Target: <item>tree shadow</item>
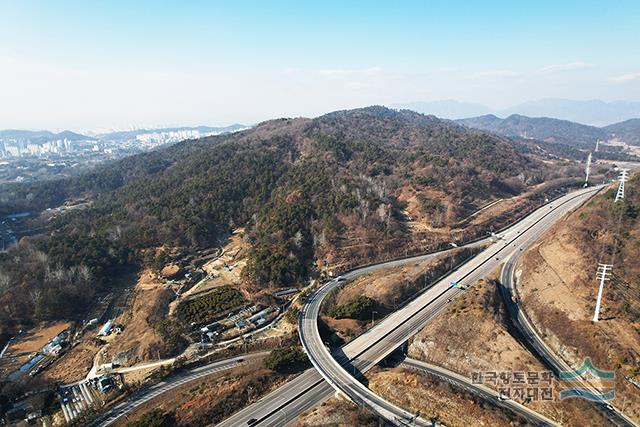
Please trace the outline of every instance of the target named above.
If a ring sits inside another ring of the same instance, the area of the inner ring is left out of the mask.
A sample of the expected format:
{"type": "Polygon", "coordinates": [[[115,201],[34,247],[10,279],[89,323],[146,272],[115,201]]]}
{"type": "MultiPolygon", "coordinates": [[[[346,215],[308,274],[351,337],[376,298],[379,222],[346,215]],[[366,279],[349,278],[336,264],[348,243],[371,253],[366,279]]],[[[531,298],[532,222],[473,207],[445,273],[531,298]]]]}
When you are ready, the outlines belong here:
{"type": "Polygon", "coordinates": [[[324,320],[319,316],[317,320],[318,324],[318,328],[322,341],[327,344],[331,348],[340,347],[346,343],[334,330],[330,328],[324,320]]]}

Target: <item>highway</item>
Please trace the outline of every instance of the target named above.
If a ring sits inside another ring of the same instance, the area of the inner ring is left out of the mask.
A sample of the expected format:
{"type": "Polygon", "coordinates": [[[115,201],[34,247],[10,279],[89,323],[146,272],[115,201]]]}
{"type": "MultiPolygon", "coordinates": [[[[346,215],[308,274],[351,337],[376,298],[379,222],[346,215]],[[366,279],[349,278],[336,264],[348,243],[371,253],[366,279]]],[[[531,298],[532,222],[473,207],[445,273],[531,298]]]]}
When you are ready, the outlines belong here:
{"type": "MultiPolygon", "coordinates": [[[[557,376],[560,371],[569,371],[573,369],[545,343],[531,323],[519,303],[520,299],[517,294],[514,276],[517,263],[524,250],[530,246],[540,237],[540,232],[529,237],[519,244],[522,250],[515,253],[507,259],[501,272],[501,292],[509,314],[514,324],[521,336],[520,338],[533,354],[552,370],[557,376]]],[[[600,402],[590,402],[616,426],[632,426],[636,425],[633,421],[612,405],[600,402]]],[[[597,390],[585,380],[584,386],[597,394],[597,390]]]]}
{"type": "Polygon", "coordinates": [[[239,356],[211,363],[186,372],[178,373],[171,376],[152,386],[140,390],[132,394],[124,399],[119,403],[108,409],[89,425],[98,427],[105,427],[112,424],[145,403],[184,384],[207,376],[215,373],[231,369],[238,366],[247,360],[254,358],[265,356],[269,352],[261,352],[247,355],[239,356]]]}
{"type": "MultiPolygon", "coordinates": [[[[354,375],[359,371],[364,372],[382,360],[423,327],[427,321],[436,316],[453,298],[500,266],[508,258],[524,249],[520,246],[535,239],[566,214],[579,206],[597,192],[601,187],[595,187],[576,191],[540,208],[501,234],[502,239],[490,246],[475,257],[435,284],[403,308],[391,314],[376,326],[343,347],[344,357],[334,357],[322,342],[318,329],[317,319],[323,298],[341,282],[335,280],[324,285],[308,300],[302,311],[299,330],[302,343],[313,365],[334,389],[345,394],[353,401],[369,408],[389,422],[398,425],[431,425],[428,421],[420,419],[414,420],[412,414],[379,397],[360,382],[354,375]],[[359,361],[354,365],[350,362],[355,359],[359,361]]],[[[359,270],[342,276],[348,281],[359,274],[359,270]]]]}
{"type": "MultiPolygon", "coordinates": [[[[377,405],[382,403],[393,412],[397,408],[388,405],[377,396],[372,396],[358,386],[349,372],[364,372],[377,363],[419,330],[447,304],[447,300],[463,291],[448,284],[452,280],[463,286],[473,283],[494,269],[515,250],[520,251],[517,245],[532,233],[540,234],[550,226],[590,197],[602,187],[595,187],[575,191],[542,207],[505,231],[502,235],[503,239],[494,244],[428,290],[408,305],[389,316],[369,331],[339,350],[339,354],[332,355],[347,367],[331,362],[332,357],[327,358],[328,349],[322,345],[310,352],[322,360],[315,359],[314,365],[327,366],[324,376],[331,378],[332,372],[337,371],[340,379],[346,381],[348,392],[357,391],[356,402],[361,392],[367,397],[361,402],[377,405]]],[[[246,426],[249,419],[256,420],[254,425],[267,426],[282,425],[330,397],[333,389],[316,369],[309,369],[291,381],[222,422],[219,426],[246,426]]],[[[303,313],[301,333],[311,338],[318,323],[312,317],[318,313],[313,307],[321,301],[323,293],[339,283],[335,281],[326,284],[310,297],[303,313]]],[[[425,255],[366,267],[344,274],[344,278],[348,280],[375,270],[420,261],[434,255],[425,255]]],[[[401,417],[407,417],[406,412],[400,411],[401,417]]]]}

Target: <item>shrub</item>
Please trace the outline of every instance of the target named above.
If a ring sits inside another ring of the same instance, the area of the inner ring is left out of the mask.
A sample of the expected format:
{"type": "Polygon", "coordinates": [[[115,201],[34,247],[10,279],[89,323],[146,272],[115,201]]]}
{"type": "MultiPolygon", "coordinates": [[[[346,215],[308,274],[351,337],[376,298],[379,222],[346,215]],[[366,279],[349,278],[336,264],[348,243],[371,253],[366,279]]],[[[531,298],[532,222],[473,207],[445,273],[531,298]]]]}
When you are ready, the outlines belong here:
{"type": "Polygon", "coordinates": [[[297,325],[300,312],[299,308],[294,307],[290,307],[285,314],[285,319],[292,325],[297,325]]]}
{"type": "Polygon", "coordinates": [[[166,413],[159,409],[154,409],[142,415],[138,420],[130,422],[125,425],[128,427],[172,427],[177,425],[174,415],[171,413],[166,413]]]}
{"type": "Polygon", "coordinates": [[[264,361],[265,368],[278,372],[285,373],[295,372],[305,367],[308,360],[306,355],[303,351],[301,347],[297,346],[287,346],[289,347],[277,348],[271,351],[269,355],[264,361]]]}
{"type": "Polygon", "coordinates": [[[330,310],[329,315],[337,319],[349,318],[354,319],[364,320],[370,317],[372,312],[376,307],[376,301],[364,295],[360,295],[348,301],[347,303],[337,306],[330,310]]]}

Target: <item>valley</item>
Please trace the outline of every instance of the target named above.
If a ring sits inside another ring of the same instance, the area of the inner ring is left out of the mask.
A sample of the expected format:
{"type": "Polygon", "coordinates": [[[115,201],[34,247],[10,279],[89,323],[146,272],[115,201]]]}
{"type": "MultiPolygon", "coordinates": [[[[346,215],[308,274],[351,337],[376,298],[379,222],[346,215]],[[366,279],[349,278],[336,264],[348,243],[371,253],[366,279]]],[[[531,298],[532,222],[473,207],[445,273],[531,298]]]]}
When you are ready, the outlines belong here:
{"type": "MultiPolygon", "coordinates": [[[[190,425],[184,415],[214,414],[220,422],[254,400],[265,396],[292,378],[307,378],[309,374],[263,368],[264,361],[251,362],[266,386],[255,388],[254,396],[240,399],[237,391],[259,380],[240,368],[240,374],[213,369],[206,377],[184,377],[183,401],[172,395],[144,394],[157,381],[192,371],[205,362],[224,363],[230,357],[298,345],[297,317],[315,290],[327,280],[357,266],[447,249],[442,256],[361,276],[333,293],[323,308],[322,333],[332,346],[347,345],[406,305],[443,276],[501,239],[501,231],[558,197],[579,188],[584,180],[579,160],[559,159],[519,142],[412,112],[373,107],[336,112],[314,119],[285,119],[266,122],[246,131],[185,142],[115,162],[112,166],[60,181],[53,193],[50,182],[5,188],[0,193],[13,209],[26,208],[35,213],[23,220],[23,227],[47,232],[20,236],[16,246],[0,259],[1,272],[14,284],[0,295],[10,309],[0,332],[14,337],[21,328],[66,321],[58,354],[40,360],[38,348],[30,351],[35,365],[19,380],[27,389],[50,383],[91,389],[83,403],[70,403],[64,417],[57,415],[56,421],[90,422],[93,410],[120,421],[161,415],[181,425],[190,425]],[[205,403],[221,390],[208,390],[207,381],[230,385],[228,397],[234,404],[225,410],[205,403]],[[127,405],[128,413],[112,412],[137,393],[152,403],[127,405]],[[480,239],[485,243],[472,248],[461,247],[464,243],[480,239]],[[83,207],[49,211],[47,207],[63,205],[83,207]],[[105,377],[111,381],[109,392],[100,391],[105,377]],[[446,173],[452,168],[458,170],[455,180],[446,173]],[[198,405],[192,391],[204,394],[198,405]],[[160,400],[160,412],[152,412],[160,400]]],[[[459,388],[447,389],[423,374],[384,367],[366,375],[372,388],[398,405],[422,411],[434,411],[389,394],[386,383],[402,394],[404,384],[424,384],[430,396],[464,407],[459,388]]],[[[451,365],[451,356],[457,333],[449,330],[459,316],[472,315],[464,305],[449,314],[446,326],[434,323],[448,342],[443,358],[430,349],[427,357],[418,353],[420,332],[408,347],[409,355],[461,372],[478,366],[451,365]]],[[[509,364],[499,359],[500,368],[540,370],[540,362],[514,344],[505,329],[502,340],[493,346],[507,348],[509,364]]],[[[470,407],[498,425],[514,418],[496,406],[480,410],[475,399],[470,407]]],[[[614,178],[616,165],[599,158],[592,171],[593,181],[614,178]]],[[[496,326],[487,321],[486,328],[471,333],[483,338],[478,348],[488,344],[496,326]]],[[[553,419],[560,415],[556,407],[533,405],[532,409],[553,419]]],[[[339,405],[345,416],[364,421],[370,416],[339,405]]],[[[488,347],[473,358],[478,363],[485,354],[495,356],[495,347],[488,347]]],[[[579,409],[568,406],[560,410],[578,420],[579,409]]],[[[493,356],[482,369],[497,369],[493,356]]],[[[500,306],[495,300],[480,311],[500,306]]],[[[444,422],[461,423],[437,414],[444,422]]],[[[470,345],[471,336],[458,341],[470,345]]]]}

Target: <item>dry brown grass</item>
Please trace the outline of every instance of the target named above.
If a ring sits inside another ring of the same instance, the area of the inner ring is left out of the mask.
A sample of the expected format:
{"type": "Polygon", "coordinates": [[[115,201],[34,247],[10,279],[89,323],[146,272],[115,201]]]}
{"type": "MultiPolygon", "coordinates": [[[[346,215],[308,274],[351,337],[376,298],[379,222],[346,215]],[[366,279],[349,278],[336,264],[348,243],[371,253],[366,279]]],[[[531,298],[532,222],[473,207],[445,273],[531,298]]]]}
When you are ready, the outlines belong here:
{"type": "Polygon", "coordinates": [[[503,320],[504,308],[496,287],[492,282],[482,281],[455,300],[447,311],[430,323],[413,338],[409,348],[410,356],[449,368],[468,375],[473,371],[508,370],[525,370],[532,367],[543,369],[535,358],[526,351],[508,332],[503,320]]]}
{"type": "Polygon", "coordinates": [[[447,426],[508,426],[513,425],[513,417],[494,407],[452,388],[448,383],[435,381],[427,376],[403,369],[376,370],[367,374],[369,386],[373,391],[410,412],[420,411],[424,419],[436,418],[447,426]]]}
{"type": "Polygon", "coordinates": [[[262,360],[255,360],[230,371],[212,375],[200,380],[190,382],[176,389],[169,393],[163,394],[141,406],[126,419],[122,419],[117,425],[121,426],[138,418],[143,414],[153,409],[159,408],[165,412],[173,412],[179,426],[195,426],[214,425],[248,404],[257,400],[286,381],[288,377],[274,374],[270,371],[262,368],[262,360]]]}
{"type": "MultiPolygon", "coordinates": [[[[616,405],[622,406],[622,396],[626,397],[625,412],[636,419],[640,419],[640,391],[623,377],[630,376],[640,380],[640,325],[632,315],[621,308],[624,301],[610,285],[605,290],[600,323],[592,323],[597,287],[595,268],[602,246],[597,240],[610,241],[610,233],[605,230],[594,231],[599,218],[606,217],[606,212],[600,207],[605,201],[597,199],[593,203],[579,210],[555,226],[535,245],[525,254],[517,272],[517,282],[525,310],[547,343],[572,366],[578,366],[585,357],[590,357],[599,369],[616,370],[616,405]]],[[[623,259],[630,257],[639,249],[632,245],[622,251],[620,263],[628,275],[639,268],[637,260],[623,259]]],[[[639,231],[632,230],[630,240],[639,231]]]]}
{"type": "MultiPolygon", "coordinates": [[[[412,357],[451,369],[470,377],[473,371],[546,371],[547,369],[508,332],[504,306],[494,281],[483,280],[451,303],[450,308],[430,323],[414,337],[409,347],[408,354],[412,357]]],[[[547,401],[533,401],[526,405],[554,420],[564,419],[566,425],[604,425],[607,421],[583,400],[572,399],[561,402],[547,401]]]]}
{"type": "Polygon", "coordinates": [[[314,427],[318,426],[329,427],[350,427],[354,426],[371,427],[378,426],[377,419],[370,413],[360,408],[351,402],[342,398],[333,397],[320,405],[314,408],[308,413],[303,414],[291,425],[294,427],[314,427]]]}
{"type": "Polygon", "coordinates": [[[90,339],[84,339],[68,351],[48,368],[42,375],[47,379],[55,381],[60,381],[64,383],[69,383],[80,380],[86,377],[93,364],[94,357],[100,347],[95,342],[90,339]]]}
{"type": "Polygon", "coordinates": [[[27,362],[34,354],[39,351],[52,339],[61,332],[69,328],[72,324],[68,322],[56,322],[54,323],[45,323],[26,332],[21,336],[10,343],[3,358],[0,361],[0,374],[7,374],[19,368],[22,364],[27,362]]]}
{"type": "Polygon", "coordinates": [[[173,292],[157,282],[155,286],[146,279],[135,287],[133,300],[127,308],[114,322],[124,324],[125,328],[122,334],[109,336],[109,345],[104,347],[105,353],[101,363],[110,362],[112,357],[120,352],[128,352],[128,364],[132,365],[146,361],[157,359],[160,354],[162,358],[162,338],[153,328],[153,323],[164,318],[168,312],[168,305],[173,297],[173,292]]]}
{"type": "Polygon", "coordinates": [[[68,322],[56,322],[42,325],[29,331],[18,339],[13,341],[8,350],[12,353],[29,353],[39,351],[44,346],[53,338],[61,332],[67,329],[72,325],[68,322]]]}

